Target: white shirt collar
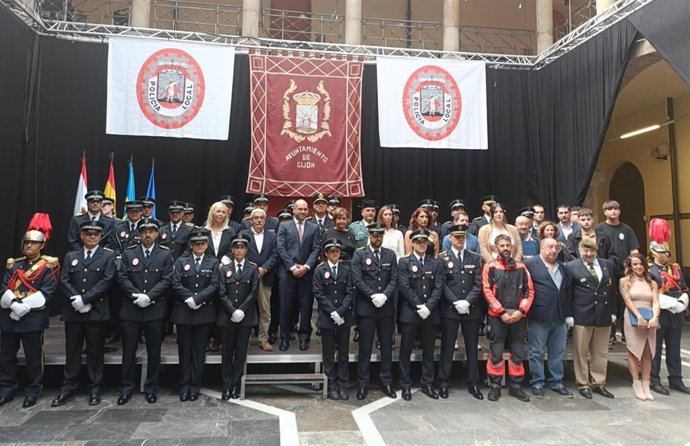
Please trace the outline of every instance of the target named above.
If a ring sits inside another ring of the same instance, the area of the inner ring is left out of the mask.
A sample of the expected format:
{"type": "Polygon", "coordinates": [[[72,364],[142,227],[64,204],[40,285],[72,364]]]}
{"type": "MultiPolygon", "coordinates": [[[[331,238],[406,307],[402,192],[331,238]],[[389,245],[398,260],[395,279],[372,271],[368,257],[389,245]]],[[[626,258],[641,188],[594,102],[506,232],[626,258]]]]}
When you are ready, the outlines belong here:
{"type": "Polygon", "coordinates": [[[332,267],[340,267],[338,266],[339,262],[335,264],[331,263],[330,260],[328,261],[327,262],[331,270],[334,268],[332,267]]]}
{"type": "Polygon", "coordinates": [[[192,253],[194,260],[195,262],[197,258],[199,259],[199,263],[202,263],[204,258],[204,255],[203,252],[201,256],[197,256],[193,254],[192,253]]]}
{"type": "Polygon", "coordinates": [[[94,248],[88,249],[85,247],[83,248],[83,252],[85,257],[87,256],[87,252],[90,251],[91,251],[92,256],[94,255],[97,250],[99,246],[97,244],[94,248]]]}
{"type": "Polygon", "coordinates": [[[99,221],[101,214],[100,212],[96,214],[91,214],[93,213],[88,212],[89,218],[89,220],[95,221],[99,221]]]}

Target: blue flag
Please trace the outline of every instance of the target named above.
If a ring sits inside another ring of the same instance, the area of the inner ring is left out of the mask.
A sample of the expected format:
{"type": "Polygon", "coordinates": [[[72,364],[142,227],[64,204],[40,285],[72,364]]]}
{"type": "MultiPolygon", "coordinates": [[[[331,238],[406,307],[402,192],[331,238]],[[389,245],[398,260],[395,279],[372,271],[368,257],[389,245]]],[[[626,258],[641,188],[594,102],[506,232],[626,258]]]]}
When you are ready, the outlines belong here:
{"type": "MultiPolygon", "coordinates": [[[[135,182],[134,173],[133,162],[134,161],[130,160],[128,170],[128,181],[126,191],[126,195],[125,202],[134,201],[136,196],[135,189],[135,182]]],[[[123,220],[127,220],[127,213],[123,208],[123,220]]]]}
{"type": "MultiPolygon", "coordinates": [[[[148,185],[146,196],[155,200],[156,196],[155,185],[155,172],[154,161],[152,160],[151,170],[148,185]]],[[[154,204],[153,210],[151,215],[155,220],[156,216],[156,207],[154,204]]]]}

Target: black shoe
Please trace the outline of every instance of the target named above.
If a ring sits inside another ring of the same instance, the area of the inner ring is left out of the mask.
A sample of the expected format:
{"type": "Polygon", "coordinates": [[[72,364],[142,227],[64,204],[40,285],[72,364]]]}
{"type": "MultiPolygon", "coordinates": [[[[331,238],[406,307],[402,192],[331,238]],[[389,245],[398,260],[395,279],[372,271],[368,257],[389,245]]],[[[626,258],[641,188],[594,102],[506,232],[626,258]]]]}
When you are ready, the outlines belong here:
{"type": "Polygon", "coordinates": [[[117,404],[118,405],[124,405],[128,403],[128,402],[131,398],[131,394],[122,394],[118,397],[117,404]]]}
{"type": "Polygon", "coordinates": [[[381,390],[383,394],[390,398],[395,398],[397,397],[396,392],[392,389],[391,385],[381,385],[381,390]]]}
{"type": "MultiPolygon", "coordinates": [[[[683,383],[677,384],[679,385],[673,384],[669,385],[670,388],[676,391],[686,394],[690,394],[690,388],[686,387],[683,383]]],[[[653,391],[654,389],[650,387],[653,391]]],[[[661,386],[660,386],[660,387],[664,388],[661,386]]]]}
{"type": "Polygon", "coordinates": [[[157,401],[157,394],[155,393],[146,393],[145,397],[145,401],[150,404],[155,404],[157,401]]]}
{"type": "Polygon", "coordinates": [[[189,401],[197,401],[199,397],[199,392],[197,391],[193,392],[191,392],[189,396],[189,401]]]}
{"type": "Polygon", "coordinates": [[[478,385],[474,385],[469,387],[468,386],[468,391],[474,398],[479,400],[483,400],[484,397],[478,385]]]}
{"type": "Polygon", "coordinates": [[[433,387],[429,386],[422,386],[421,389],[422,393],[423,393],[432,399],[438,399],[439,397],[438,393],[436,391],[433,387]]]}
{"type": "Polygon", "coordinates": [[[10,402],[14,399],[14,396],[10,395],[5,395],[7,396],[0,396],[0,406],[2,406],[10,402]]]}
{"type": "Polygon", "coordinates": [[[342,385],[339,389],[339,395],[341,400],[349,400],[349,393],[347,387],[348,386],[342,385]]]}
{"type": "Polygon", "coordinates": [[[279,345],[279,350],[282,351],[287,351],[289,348],[289,342],[285,341],[281,341],[279,345]]]}
{"type": "Polygon", "coordinates": [[[357,400],[361,400],[359,401],[366,399],[368,392],[367,388],[364,386],[360,386],[358,389],[357,395],[356,396],[357,400]]]}
{"type": "Polygon", "coordinates": [[[660,384],[651,384],[650,386],[650,390],[655,392],[656,393],[663,395],[669,396],[670,394],[669,390],[662,385],[660,384]]]}
{"type": "Polygon", "coordinates": [[[402,399],[406,401],[410,401],[411,399],[411,392],[410,388],[402,388],[402,399]]]}
{"type": "Polygon", "coordinates": [[[438,396],[443,399],[447,399],[449,396],[448,389],[445,387],[441,387],[438,392],[438,396]]]}
{"type": "Polygon", "coordinates": [[[273,345],[276,342],[277,338],[275,334],[274,333],[270,333],[268,337],[268,342],[273,345]]]}
{"type": "Polygon", "coordinates": [[[231,395],[230,395],[232,399],[239,399],[240,397],[240,388],[237,386],[232,389],[231,395]]]}
{"type": "Polygon", "coordinates": [[[190,397],[190,394],[185,392],[185,393],[180,394],[179,397],[180,401],[183,402],[189,401],[190,397]]]}
{"type": "Polygon", "coordinates": [[[68,393],[60,393],[51,403],[51,407],[59,407],[64,405],[72,399],[72,395],[68,393]]]}
{"type": "Polygon", "coordinates": [[[606,398],[613,399],[614,395],[607,390],[604,386],[600,386],[593,389],[593,392],[597,393],[606,398]]]}
{"type": "Polygon", "coordinates": [[[340,399],[340,395],[334,385],[333,387],[328,390],[328,393],[327,398],[333,400],[338,400],[340,399]]]}
{"type": "Polygon", "coordinates": [[[523,402],[529,402],[530,400],[529,396],[527,395],[521,387],[510,387],[509,390],[509,395],[523,402]]]}
{"type": "Polygon", "coordinates": [[[536,387],[532,387],[531,391],[533,396],[538,399],[543,399],[545,396],[545,392],[543,387],[539,386],[534,386],[536,387]]]}
{"type": "Polygon", "coordinates": [[[88,401],[88,405],[91,406],[95,406],[100,404],[101,402],[101,398],[100,394],[91,394],[88,401]]]}
{"type": "Polygon", "coordinates": [[[587,399],[592,399],[592,393],[590,389],[588,388],[583,388],[579,390],[580,395],[587,399]]]}
{"type": "Polygon", "coordinates": [[[307,340],[303,340],[305,341],[300,341],[299,345],[299,349],[300,351],[304,351],[308,350],[309,346],[309,341],[307,340]]]}
{"type": "Polygon", "coordinates": [[[22,406],[24,408],[28,408],[34,406],[37,402],[38,397],[36,396],[26,396],[24,399],[22,406]]]}
{"type": "Polygon", "coordinates": [[[492,386],[490,389],[488,396],[488,400],[490,401],[494,401],[494,402],[499,400],[501,396],[501,388],[497,386],[492,386]]]}
{"type": "Polygon", "coordinates": [[[567,389],[564,385],[560,385],[560,386],[552,388],[551,389],[552,391],[557,393],[562,396],[568,398],[572,398],[574,397],[572,392],[567,389]]]}
{"type": "Polygon", "coordinates": [[[225,401],[229,400],[231,397],[231,393],[230,389],[225,389],[222,394],[221,397],[222,400],[225,401]]]}

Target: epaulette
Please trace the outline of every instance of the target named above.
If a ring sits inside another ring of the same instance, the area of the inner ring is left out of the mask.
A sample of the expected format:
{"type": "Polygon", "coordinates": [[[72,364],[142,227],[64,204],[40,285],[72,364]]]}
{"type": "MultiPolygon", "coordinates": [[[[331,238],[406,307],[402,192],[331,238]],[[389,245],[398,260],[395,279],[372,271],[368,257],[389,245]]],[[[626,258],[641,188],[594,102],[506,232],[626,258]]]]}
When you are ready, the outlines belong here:
{"type": "Polygon", "coordinates": [[[365,250],[366,249],[366,245],[365,247],[360,247],[356,249],[357,251],[361,250],[365,250]]]}
{"type": "Polygon", "coordinates": [[[247,262],[251,265],[259,267],[258,266],[255,262],[254,262],[247,260],[247,262]]]}
{"type": "Polygon", "coordinates": [[[185,222],[185,226],[186,225],[193,228],[196,227],[193,223],[189,222],[185,222]]]}
{"type": "Polygon", "coordinates": [[[6,264],[6,268],[8,269],[12,267],[17,261],[20,261],[25,259],[25,257],[21,257],[17,258],[8,258],[6,264]]]}
{"type": "Polygon", "coordinates": [[[326,263],[327,262],[324,261],[320,262],[317,266],[317,267],[322,265],[326,263]]]}
{"type": "Polygon", "coordinates": [[[47,262],[49,268],[54,268],[59,265],[59,261],[57,257],[53,257],[45,255],[42,255],[41,258],[47,262]]]}
{"type": "Polygon", "coordinates": [[[102,247],[103,250],[109,252],[114,252],[114,250],[110,248],[106,247],[102,247]]]}
{"type": "Polygon", "coordinates": [[[171,249],[167,246],[163,245],[159,245],[160,248],[163,249],[169,250],[171,249]]]}
{"type": "Polygon", "coordinates": [[[472,221],[477,221],[482,219],[484,217],[482,216],[477,216],[479,217],[475,217],[472,221]]]}
{"type": "Polygon", "coordinates": [[[136,245],[128,246],[126,249],[130,250],[131,249],[139,248],[140,246],[140,244],[134,244],[136,245]]]}
{"type": "Polygon", "coordinates": [[[439,256],[445,256],[446,258],[449,257],[448,251],[443,251],[439,253],[439,256]]]}
{"type": "Polygon", "coordinates": [[[447,221],[443,223],[443,226],[447,226],[446,225],[450,226],[454,223],[451,221],[447,221]]]}

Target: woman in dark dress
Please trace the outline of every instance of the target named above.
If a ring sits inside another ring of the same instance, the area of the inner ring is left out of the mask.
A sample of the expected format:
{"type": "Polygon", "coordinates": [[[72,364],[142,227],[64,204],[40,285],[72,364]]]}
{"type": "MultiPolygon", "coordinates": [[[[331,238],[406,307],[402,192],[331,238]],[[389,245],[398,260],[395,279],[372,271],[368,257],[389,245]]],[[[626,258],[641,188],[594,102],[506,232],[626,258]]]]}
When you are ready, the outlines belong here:
{"type": "Polygon", "coordinates": [[[324,234],[323,240],[326,240],[335,238],[339,240],[341,244],[341,252],[340,261],[349,266],[353,257],[355,246],[355,240],[353,234],[348,231],[348,226],[349,216],[347,210],[341,207],[338,207],[333,211],[332,216],[335,227],[327,229],[324,234]]]}

